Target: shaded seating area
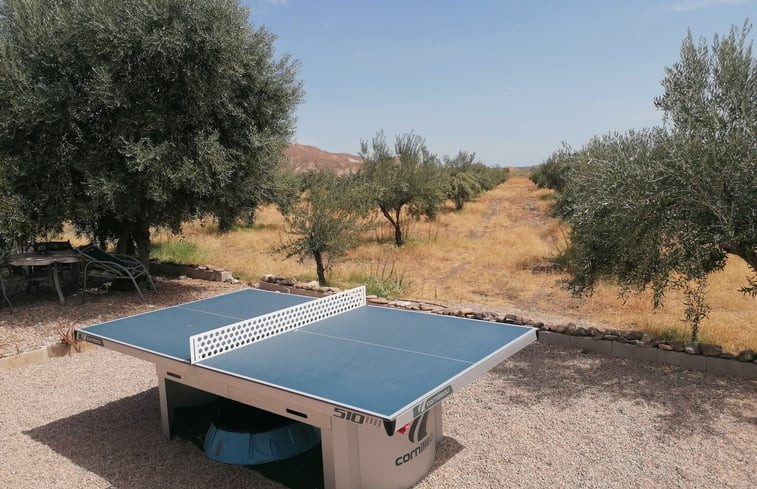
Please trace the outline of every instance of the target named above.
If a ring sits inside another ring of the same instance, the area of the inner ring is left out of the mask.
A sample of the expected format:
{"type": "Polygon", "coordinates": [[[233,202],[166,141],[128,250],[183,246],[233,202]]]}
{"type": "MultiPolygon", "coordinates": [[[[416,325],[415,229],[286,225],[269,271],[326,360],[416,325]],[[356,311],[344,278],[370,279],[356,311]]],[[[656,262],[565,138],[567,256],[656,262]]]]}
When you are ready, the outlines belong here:
{"type": "Polygon", "coordinates": [[[69,241],[35,243],[24,251],[6,252],[0,252],[0,303],[0,307],[7,303],[12,313],[14,309],[10,299],[18,294],[21,289],[25,288],[28,294],[42,285],[46,285],[56,293],[61,304],[65,302],[61,278],[68,277],[70,282],[78,283],[78,270],[77,265],[80,261],[75,255],[69,241]],[[69,272],[64,275],[60,272],[69,272]]]}
{"type": "Polygon", "coordinates": [[[78,247],[76,252],[83,262],[82,279],[82,302],[87,288],[87,283],[94,280],[104,282],[127,281],[131,283],[144,303],[146,302],[140,286],[140,281],[155,292],[156,288],[147,268],[136,258],[128,255],[110,253],[92,244],[78,247]]]}
{"type": "Polygon", "coordinates": [[[61,305],[65,305],[65,296],[68,290],[81,291],[82,302],[88,287],[92,287],[93,282],[97,282],[98,288],[104,284],[127,284],[126,290],[136,290],[142,301],[146,303],[143,293],[144,288],[157,289],[147,269],[136,257],[110,253],[92,244],[76,248],[68,241],[34,242],[24,249],[11,252],[0,250],[0,309],[8,307],[11,313],[15,312],[13,304],[23,291],[29,296],[42,289],[51,290],[56,294],[61,305]]]}
{"type": "Polygon", "coordinates": [[[27,253],[16,255],[10,260],[10,265],[22,268],[28,292],[43,285],[51,286],[56,292],[61,304],[65,303],[62,283],[61,279],[63,274],[67,275],[70,283],[78,283],[79,259],[75,256],[73,248],[69,241],[48,241],[44,242],[35,242],[27,253]]]}
{"type": "Polygon", "coordinates": [[[43,285],[48,287],[56,293],[61,304],[65,304],[63,279],[68,279],[68,283],[78,284],[79,265],[80,259],[76,256],[69,241],[53,241],[47,242],[35,243],[24,250],[12,253],[6,253],[0,262],[1,269],[0,274],[5,280],[1,283],[4,301],[11,305],[11,313],[13,309],[9,299],[18,294],[19,288],[18,283],[21,282],[28,293],[35,291],[43,285]]]}

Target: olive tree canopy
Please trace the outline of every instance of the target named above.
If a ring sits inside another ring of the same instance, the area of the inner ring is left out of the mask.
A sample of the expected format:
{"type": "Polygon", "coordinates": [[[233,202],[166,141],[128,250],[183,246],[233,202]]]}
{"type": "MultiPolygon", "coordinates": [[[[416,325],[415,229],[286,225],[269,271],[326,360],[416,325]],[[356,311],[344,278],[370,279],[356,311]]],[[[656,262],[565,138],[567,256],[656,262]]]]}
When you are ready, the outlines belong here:
{"type": "Polygon", "coordinates": [[[289,237],[278,250],[286,252],[287,257],[297,257],[301,263],[312,258],[316,265],[316,274],[320,285],[327,285],[327,274],[338,261],[360,244],[360,237],[366,228],[363,217],[367,214],[367,205],[361,201],[363,197],[353,175],[339,175],[326,170],[308,172],[303,177],[303,194],[301,199],[284,211],[289,237]]]}
{"type": "Polygon", "coordinates": [[[293,130],[293,111],[303,96],[295,62],[287,56],[276,58],[273,33],[250,25],[247,11],[235,0],[3,0],[0,4],[0,179],[2,196],[15,199],[14,213],[0,215],[0,235],[11,241],[19,241],[59,229],[65,219],[96,239],[116,238],[121,246],[135,241],[142,261],[149,258],[151,226],[165,226],[177,231],[185,220],[202,215],[216,215],[223,226],[231,223],[238,213],[260,200],[255,194],[278,162],[293,130]]]}
{"type": "MultiPolygon", "coordinates": [[[[670,191],[675,194],[682,235],[690,249],[697,249],[704,274],[722,268],[726,253],[739,256],[757,273],[757,60],[752,53],[750,37],[751,25],[746,21],[741,29],[733,27],[725,37],[715,36],[710,47],[704,38],[696,45],[690,33],[683,42],[680,61],[667,69],[663,82],[664,94],[654,101],[663,112],[671,134],[666,169],[671,179],[670,191]]],[[[752,276],[748,290],[757,294],[757,283],[752,276]]]]}
{"type": "Polygon", "coordinates": [[[405,218],[418,219],[422,217],[434,220],[445,198],[445,183],[439,160],[427,147],[424,139],[419,135],[411,133],[396,136],[394,148],[390,148],[382,130],[370,142],[362,141],[360,155],[364,160],[359,174],[366,186],[367,197],[379,210],[393,228],[395,244],[401,247],[405,242],[405,218]]]}
{"type": "MultiPolygon", "coordinates": [[[[548,162],[559,171],[560,190],[555,211],[571,225],[573,276],[572,285],[578,290],[590,289],[600,279],[606,277],[617,279],[625,290],[652,288],[657,304],[669,286],[684,286],[687,296],[687,316],[694,324],[693,335],[707,308],[700,298],[705,289],[703,282],[709,274],[724,267],[727,255],[739,256],[757,275],[757,61],[752,54],[749,39],[750,26],[746,23],[741,30],[734,28],[723,38],[715,37],[711,47],[703,40],[696,46],[690,35],[683,41],[680,60],[668,69],[663,83],[664,94],[654,101],[665,114],[666,127],[597,137],[580,150],[556,152],[548,162]]],[[[757,277],[753,274],[742,291],[757,295],[757,277]]]]}

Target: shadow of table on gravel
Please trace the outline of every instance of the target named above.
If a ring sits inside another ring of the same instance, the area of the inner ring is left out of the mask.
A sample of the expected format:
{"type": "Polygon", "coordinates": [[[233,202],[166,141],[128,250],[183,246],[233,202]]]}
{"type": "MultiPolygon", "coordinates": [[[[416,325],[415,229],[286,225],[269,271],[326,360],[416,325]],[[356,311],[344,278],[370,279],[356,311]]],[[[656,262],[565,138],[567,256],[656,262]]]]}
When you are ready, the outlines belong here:
{"type": "Polygon", "coordinates": [[[504,402],[527,405],[542,401],[551,402],[559,401],[565,410],[569,410],[572,404],[588,396],[601,396],[613,401],[623,400],[657,408],[666,414],[657,416],[655,420],[663,432],[693,432],[697,430],[711,434],[717,431],[713,426],[714,420],[724,414],[748,425],[757,426],[757,416],[753,416],[754,410],[744,406],[757,400],[757,381],[743,379],[720,377],[658,363],[647,364],[631,360],[606,356],[597,353],[534,343],[495,368],[492,373],[498,376],[506,387],[500,390],[504,402]]]}
{"type": "MultiPolygon", "coordinates": [[[[103,478],[114,488],[143,488],[184,489],[192,487],[236,489],[254,487],[259,489],[287,487],[293,489],[316,489],[324,487],[320,445],[297,457],[284,461],[261,465],[254,468],[223,464],[207,459],[198,445],[206,420],[193,418],[190,409],[178,413],[174,428],[179,435],[167,440],[162,436],[157,388],[152,389],[24,432],[29,437],[71,460],[76,465],[103,478]]],[[[464,448],[455,439],[444,437],[438,448],[438,453],[431,473],[464,448]]]]}
{"type": "Polygon", "coordinates": [[[192,442],[176,437],[169,441],[162,436],[157,388],[153,388],[144,392],[112,402],[98,408],[82,412],[24,432],[35,441],[44,444],[86,470],[103,478],[114,488],[152,489],[158,487],[165,489],[185,489],[189,487],[239,489],[252,487],[277,489],[283,486],[264,477],[255,471],[243,466],[232,466],[208,460],[192,442]]]}

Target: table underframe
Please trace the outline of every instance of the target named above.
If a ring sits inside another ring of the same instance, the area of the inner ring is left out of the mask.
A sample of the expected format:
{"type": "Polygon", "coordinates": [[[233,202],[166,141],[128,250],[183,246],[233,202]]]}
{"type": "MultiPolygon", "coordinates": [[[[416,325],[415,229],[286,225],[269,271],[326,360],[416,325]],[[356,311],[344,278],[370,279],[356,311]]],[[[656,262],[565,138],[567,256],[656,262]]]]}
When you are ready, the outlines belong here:
{"type": "MultiPolygon", "coordinates": [[[[387,437],[382,424],[366,427],[334,417],[334,406],[266,386],[260,387],[248,381],[202,369],[192,368],[187,372],[180,374],[163,365],[156,365],[158,380],[162,426],[163,433],[169,440],[173,434],[171,429],[176,408],[201,404],[211,400],[210,394],[230,399],[319,428],[321,435],[321,444],[324,484],[324,489],[358,489],[364,487],[361,472],[361,458],[357,447],[365,429],[379,432],[376,436],[387,437]],[[315,404],[327,404],[330,414],[322,413],[323,407],[315,404]]],[[[443,435],[442,402],[432,408],[434,424],[433,431],[436,444],[440,443],[443,435]]],[[[427,472],[426,467],[419,467],[415,474],[413,482],[421,479],[427,472]]]]}
{"type": "MultiPolygon", "coordinates": [[[[274,387],[215,371],[109,340],[94,340],[85,336],[80,338],[155,364],[158,381],[162,430],[167,439],[171,438],[174,412],[177,407],[196,405],[209,400],[208,394],[219,396],[246,404],[320,429],[322,452],[324,489],[349,489],[374,488],[371,484],[366,485],[364,474],[366,463],[355,448],[367,434],[378,439],[399,439],[400,434],[387,435],[383,422],[359,424],[342,420],[335,415],[339,406],[274,387]]],[[[397,488],[408,487],[422,478],[429,470],[438,445],[443,437],[442,402],[428,409],[432,422],[434,446],[426,452],[432,458],[413,460],[401,469],[410,473],[411,483],[395,486],[379,486],[397,488]]],[[[380,418],[364,413],[366,419],[380,420],[380,418]]]]}
{"type": "Polygon", "coordinates": [[[510,356],[537,339],[535,330],[530,330],[449,380],[447,384],[388,419],[373,414],[287,390],[283,388],[216,370],[200,365],[193,365],[186,360],[169,357],[131,345],[79,330],[76,338],[155,363],[159,389],[162,429],[165,436],[170,439],[174,409],[184,404],[197,404],[198,395],[212,394],[247,404],[321,429],[324,489],[397,489],[409,487],[422,478],[430,470],[437,447],[443,436],[441,400],[460,389],[510,356]],[[414,437],[395,432],[407,425],[414,437]]]}

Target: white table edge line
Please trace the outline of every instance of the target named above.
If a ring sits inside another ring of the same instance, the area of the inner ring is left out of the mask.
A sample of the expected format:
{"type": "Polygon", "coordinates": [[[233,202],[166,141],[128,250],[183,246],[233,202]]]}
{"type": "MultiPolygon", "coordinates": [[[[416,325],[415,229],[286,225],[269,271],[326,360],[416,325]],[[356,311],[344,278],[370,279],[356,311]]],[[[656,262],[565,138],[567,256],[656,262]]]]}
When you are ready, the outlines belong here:
{"type": "MultiPolygon", "coordinates": [[[[535,341],[535,337],[532,339],[528,337],[531,336],[527,334],[514,339],[509,342],[475,363],[471,363],[466,369],[430,390],[423,396],[408,404],[391,414],[391,419],[397,419],[405,412],[411,409],[416,405],[427,397],[449,385],[453,384],[461,378],[467,375],[474,369],[485,363],[494,357],[522,343],[526,343],[524,347],[535,341]]],[[[504,358],[501,363],[520,351],[519,350],[504,358]]]]}
{"type": "Polygon", "coordinates": [[[371,346],[405,352],[430,357],[453,361],[469,365],[473,365],[475,362],[449,357],[407,349],[376,343],[341,337],[302,329],[291,331],[310,334],[329,338],[343,341],[356,343],[371,346]]]}
{"type": "Polygon", "coordinates": [[[387,418],[386,414],[382,414],[371,410],[355,406],[329,398],[316,395],[296,389],[286,387],[282,385],[237,373],[217,367],[207,365],[200,362],[191,365],[194,367],[199,367],[222,374],[241,379],[262,385],[284,392],[294,394],[333,406],[342,407],[385,420],[391,421],[391,418],[387,418]]]}
{"type": "Polygon", "coordinates": [[[181,306],[176,306],[177,308],[193,312],[201,313],[209,315],[216,316],[229,319],[232,319],[236,321],[243,321],[249,319],[255,319],[253,318],[238,317],[204,310],[186,307],[179,305],[181,306]]]}
{"type": "MultiPolygon", "coordinates": [[[[186,364],[187,365],[191,365],[189,359],[185,358],[175,357],[175,356],[140,346],[121,340],[117,340],[109,337],[87,331],[83,328],[76,328],[76,329],[89,336],[97,338],[101,340],[120,345],[142,352],[148,353],[157,357],[171,360],[186,364]]],[[[102,345],[85,340],[79,340],[85,342],[94,344],[108,350],[102,345]]],[[[150,363],[156,364],[154,361],[150,363]]]]}
{"type": "Polygon", "coordinates": [[[139,312],[134,314],[116,318],[98,323],[88,323],[74,329],[84,329],[89,327],[118,322],[150,314],[161,311],[168,311],[182,308],[187,305],[210,299],[213,299],[234,294],[246,290],[253,290],[263,292],[275,293],[258,289],[250,288],[242,288],[242,289],[225,292],[216,296],[197,299],[186,303],[181,304],[169,305],[150,310],[139,312]]]}

